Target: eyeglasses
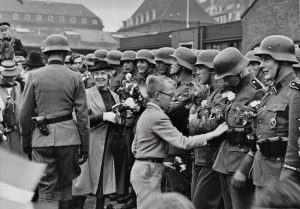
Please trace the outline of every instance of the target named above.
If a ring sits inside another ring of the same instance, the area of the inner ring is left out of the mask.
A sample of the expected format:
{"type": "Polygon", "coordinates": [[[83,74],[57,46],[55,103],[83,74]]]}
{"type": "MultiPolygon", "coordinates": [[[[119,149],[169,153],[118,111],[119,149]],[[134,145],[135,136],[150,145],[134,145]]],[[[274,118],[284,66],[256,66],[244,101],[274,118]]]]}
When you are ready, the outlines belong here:
{"type": "Polygon", "coordinates": [[[158,91],[161,93],[168,96],[173,97],[174,97],[174,93],[171,94],[163,92],[164,91],[158,91]]]}

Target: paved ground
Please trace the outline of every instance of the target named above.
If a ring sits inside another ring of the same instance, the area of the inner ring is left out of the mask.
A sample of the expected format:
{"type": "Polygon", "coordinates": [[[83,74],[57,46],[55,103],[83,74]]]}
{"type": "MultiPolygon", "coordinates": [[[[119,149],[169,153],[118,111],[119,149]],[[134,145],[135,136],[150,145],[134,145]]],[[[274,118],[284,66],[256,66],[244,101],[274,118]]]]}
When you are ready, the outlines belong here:
{"type": "MultiPolygon", "coordinates": [[[[91,196],[89,196],[86,201],[84,208],[85,209],[95,209],[96,202],[96,198],[91,196]]],[[[104,205],[111,204],[109,203],[113,204],[114,208],[115,209],[119,209],[121,208],[123,204],[119,204],[116,202],[115,201],[113,202],[108,199],[106,199],[106,204],[104,205]]],[[[106,209],[106,206],[105,207],[106,209]]]]}

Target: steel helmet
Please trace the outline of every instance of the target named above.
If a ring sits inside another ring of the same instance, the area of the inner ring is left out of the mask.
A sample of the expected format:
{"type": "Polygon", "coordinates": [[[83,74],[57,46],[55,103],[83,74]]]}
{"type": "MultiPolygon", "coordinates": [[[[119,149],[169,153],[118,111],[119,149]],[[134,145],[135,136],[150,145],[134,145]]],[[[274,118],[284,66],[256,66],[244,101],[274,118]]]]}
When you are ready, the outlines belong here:
{"type": "Polygon", "coordinates": [[[259,56],[262,55],[267,55],[271,56],[274,60],[280,61],[284,61],[294,63],[298,63],[298,61],[295,55],[295,47],[293,41],[289,38],[285,36],[279,35],[272,35],[263,39],[261,43],[259,48],[255,51],[255,55],[259,56]]]}
{"type": "Polygon", "coordinates": [[[215,69],[216,74],[215,78],[218,79],[224,78],[225,76],[232,75],[236,75],[243,71],[242,70],[246,68],[250,60],[250,59],[242,55],[240,51],[234,47],[230,47],[223,50],[217,54],[213,61],[214,71],[215,69]]]}
{"type": "Polygon", "coordinates": [[[96,60],[97,60],[96,56],[92,53],[90,53],[86,55],[85,59],[84,63],[85,61],[85,64],[89,65],[93,65],[96,60]]]}
{"type": "Polygon", "coordinates": [[[250,59],[250,62],[256,62],[260,63],[261,61],[260,57],[255,55],[255,51],[253,50],[251,51],[249,51],[245,56],[250,59]]]}
{"type": "Polygon", "coordinates": [[[207,49],[209,50],[202,50],[202,51],[198,53],[196,65],[195,63],[195,66],[199,65],[203,65],[208,68],[212,69],[214,68],[213,63],[213,61],[216,56],[220,51],[211,49],[207,49]]]}
{"type": "Polygon", "coordinates": [[[97,60],[102,61],[106,61],[107,53],[108,51],[104,49],[99,49],[95,51],[94,54],[97,59],[97,60]]]}
{"type": "Polygon", "coordinates": [[[193,66],[196,62],[197,61],[197,57],[195,53],[191,50],[187,48],[183,47],[178,47],[180,48],[177,48],[171,56],[171,57],[175,58],[180,65],[184,67],[193,71],[194,70],[194,66],[193,66]]]}
{"type": "Polygon", "coordinates": [[[120,65],[121,58],[122,54],[120,51],[116,50],[111,50],[107,52],[107,54],[106,61],[109,63],[107,64],[116,65],[120,65]]]}
{"type": "Polygon", "coordinates": [[[121,61],[134,61],[136,57],[136,52],[135,52],[131,50],[128,50],[123,52],[121,57],[121,61]]]}
{"type": "Polygon", "coordinates": [[[298,68],[299,70],[300,66],[300,49],[298,48],[295,49],[295,54],[298,61],[298,63],[293,65],[294,68],[298,68]]]}
{"type": "Polygon", "coordinates": [[[173,58],[171,56],[174,52],[176,50],[170,47],[164,47],[159,49],[156,52],[155,57],[155,61],[160,61],[165,63],[166,64],[171,64],[173,58]]]}
{"type": "Polygon", "coordinates": [[[47,53],[51,51],[60,51],[71,52],[71,50],[68,43],[67,38],[60,34],[52,34],[47,37],[45,41],[45,47],[43,51],[43,53],[47,53]]]}
{"type": "Polygon", "coordinates": [[[150,63],[152,64],[156,64],[154,60],[155,57],[152,51],[146,49],[142,49],[137,52],[135,60],[146,60],[150,63]]]}

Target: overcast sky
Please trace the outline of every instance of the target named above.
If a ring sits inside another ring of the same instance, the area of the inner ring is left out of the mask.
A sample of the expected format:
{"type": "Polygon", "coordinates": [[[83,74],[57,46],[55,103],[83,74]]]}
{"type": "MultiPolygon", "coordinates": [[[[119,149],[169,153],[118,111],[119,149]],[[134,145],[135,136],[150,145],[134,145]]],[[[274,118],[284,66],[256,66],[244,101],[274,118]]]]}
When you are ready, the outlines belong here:
{"type": "MultiPolygon", "coordinates": [[[[80,3],[84,5],[88,8],[98,16],[100,17],[103,22],[104,26],[104,31],[108,31],[111,32],[116,31],[122,26],[122,22],[123,20],[127,20],[133,13],[141,4],[144,0],[52,0],[52,2],[61,2],[76,3],[80,3]]],[[[50,1],[48,0],[43,0],[46,1],[50,1]]]]}

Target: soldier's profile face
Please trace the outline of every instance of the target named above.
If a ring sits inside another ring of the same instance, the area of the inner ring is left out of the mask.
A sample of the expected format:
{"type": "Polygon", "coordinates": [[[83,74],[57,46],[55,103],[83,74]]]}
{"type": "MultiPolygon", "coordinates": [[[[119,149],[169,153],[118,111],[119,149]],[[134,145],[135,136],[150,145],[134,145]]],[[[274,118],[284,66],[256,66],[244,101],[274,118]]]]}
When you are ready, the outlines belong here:
{"type": "Polygon", "coordinates": [[[279,63],[270,56],[268,55],[262,55],[261,58],[261,62],[260,67],[264,74],[264,76],[265,80],[269,81],[274,79],[276,76],[278,69],[279,63]]]}
{"type": "Polygon", "coordinates": [[[194,74],[194,78],[197,83],[203,84],[207,84],[209,82],[210,76],[210,70],[206,67],[202,65],[198,65],[200,66],[196,66],[196,73],[194,74]]]}
{"type": "Polygon", "coordinates": [[[149,66],[147,61],[145,60],[138,60],[137,62],[137,66],[139,73],[144,74],[147,70],[149,66]]]}
{"type": "Polygon", "coordinates": [[[169,67],[167,64],[161,61],[156,61],[156,66],[158,71],[161,75],[165,75],[169,67]]]}
{"type": "Polygon", "coordinates": [[[179,64],[175,58],[174,60],[173,58],[172,63],[170,71],[170,74],[175,74],[179,71],[181,66],[179,64]]]}

